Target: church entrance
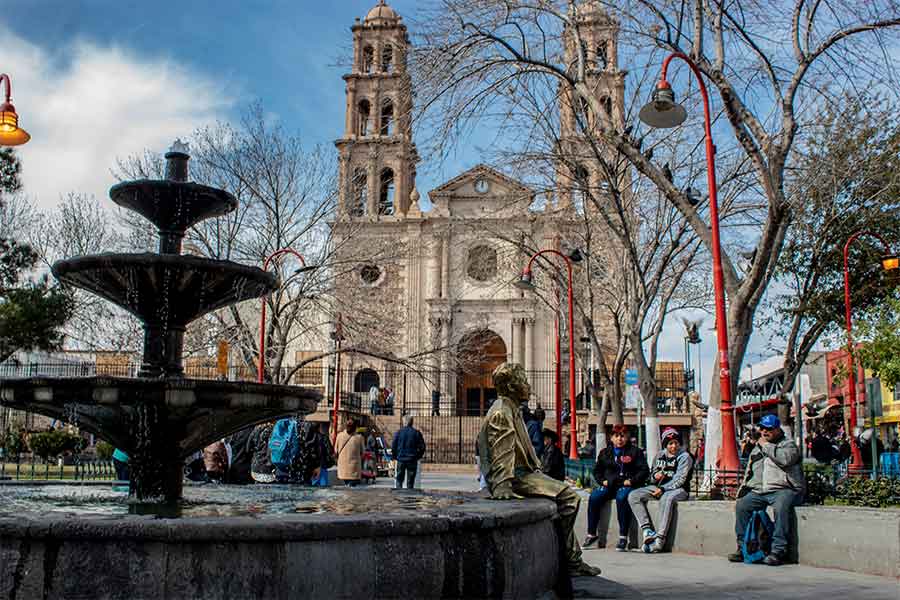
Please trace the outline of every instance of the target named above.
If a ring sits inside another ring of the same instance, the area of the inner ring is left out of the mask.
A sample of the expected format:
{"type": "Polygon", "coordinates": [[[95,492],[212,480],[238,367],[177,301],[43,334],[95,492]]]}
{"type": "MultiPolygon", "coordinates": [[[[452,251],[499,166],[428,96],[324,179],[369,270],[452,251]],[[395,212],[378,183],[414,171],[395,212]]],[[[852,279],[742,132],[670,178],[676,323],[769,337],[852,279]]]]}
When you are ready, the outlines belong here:
{"type": "Polygon", "coordinates": [[[499,335],[489,330],[480,330],[468,334],[460,340],[457,350],[459,361],[457,400],[457,410],[460,415],[483,416],[497,396],[496,390],[493,386],[491,374],[496,367],[506,361],[507,353],[505,344],[499,335]]]}

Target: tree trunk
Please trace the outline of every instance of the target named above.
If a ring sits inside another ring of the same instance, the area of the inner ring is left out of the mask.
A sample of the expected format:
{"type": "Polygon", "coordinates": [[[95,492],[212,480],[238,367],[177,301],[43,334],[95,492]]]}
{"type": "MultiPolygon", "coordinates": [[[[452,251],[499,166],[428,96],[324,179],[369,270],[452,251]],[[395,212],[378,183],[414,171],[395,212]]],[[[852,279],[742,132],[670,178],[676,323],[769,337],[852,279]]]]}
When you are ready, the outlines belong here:
{"type": "Polygon", "coordinates": [[[595,445],[598,452],[607,446],[606,423],[610,410],[610,395],[612,391],[607,385],[603,391],[600,409],[598,414],[599,418],[599,423],[596,430],[595,437],[595,445]]]}

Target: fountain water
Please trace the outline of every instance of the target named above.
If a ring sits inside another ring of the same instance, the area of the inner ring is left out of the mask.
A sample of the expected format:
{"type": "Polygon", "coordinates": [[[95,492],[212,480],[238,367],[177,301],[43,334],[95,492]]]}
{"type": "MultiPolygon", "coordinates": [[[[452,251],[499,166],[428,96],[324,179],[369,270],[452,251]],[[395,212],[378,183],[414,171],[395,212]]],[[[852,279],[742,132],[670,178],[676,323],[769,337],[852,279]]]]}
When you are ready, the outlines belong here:
{"type": "Polygon", "coordinates": [[[137,378],[92,377],[88,378],[37,378],[0,380],[0,404],[63,419],[77,413],[79,427],[106,440],[130,454],[131,496],[137,502],[177,503],[181,496],[184,458],[196,450],[240,428],[288,414],[307,414],[314,411],[321,394],[301,387],[185,379],[182,357],[185,328],[190,322],[211,311],[263,295],[278,287],[277,277],[258,268],[227,261],[181,255],[181,247],[186,229],[203,220],[236,210],[238,201],[226,191],[187,181],[189,157],[186,145],[177,141],[166,156],[166,179],[123,182],[110,189],[110,197],[116,204],[143,215],[158,228],[160,253],[89,255],[62,260],[52,265],[52,272],[60,281],[89,291],[126,309],[142,322],[144,330],[143,361],[137,378]]]}

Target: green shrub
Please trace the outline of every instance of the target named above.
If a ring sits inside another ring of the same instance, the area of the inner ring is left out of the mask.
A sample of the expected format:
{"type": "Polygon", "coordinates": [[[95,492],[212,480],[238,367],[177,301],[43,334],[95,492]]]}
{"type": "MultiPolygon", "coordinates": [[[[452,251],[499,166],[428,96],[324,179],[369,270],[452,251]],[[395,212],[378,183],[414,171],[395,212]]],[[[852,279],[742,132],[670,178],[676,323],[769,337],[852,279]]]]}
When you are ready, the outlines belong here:
{"type": "Polygon", "coordinates": [[[900,505],[900,479],[882,477],[874,479],[866,477],[850,477],[839,483],[836,487],[834,496],[837,503],[852,506],[859,506],[877,508],[900,505]]]}
{"type": "Polygon", "coordinates": [[[59,429],[45,432],[31,434],[28,438],[28,445],[32,452],[46,460],[52,457],[56,457],[67,451],[77,451],[81,445],[81,439],[78,435],[59,429]]]}
{"type": "Polygon", "coordinates": [[[4,453],[8,456],[18,456],[27,449],[24,432],[19,426],[12,426],[5,431],[0,437],[0,447],[4,448],[4,453]]]}
{"type": "Polygon", "coordinates": [[[95,447],[96,454],[99,459],[104,460],[110,460],[112,456],[115,449],[113,445],[108,443],[104,441],[98,441],[95,447]]]}

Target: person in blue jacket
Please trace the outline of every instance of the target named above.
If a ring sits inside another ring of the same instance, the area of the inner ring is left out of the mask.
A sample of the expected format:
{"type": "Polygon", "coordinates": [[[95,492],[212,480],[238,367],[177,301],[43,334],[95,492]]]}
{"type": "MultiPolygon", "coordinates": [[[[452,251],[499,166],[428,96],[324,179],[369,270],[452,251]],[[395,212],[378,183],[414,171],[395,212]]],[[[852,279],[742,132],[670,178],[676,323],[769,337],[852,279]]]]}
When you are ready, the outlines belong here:
{"type": "Polygon", "coordinates": [[[533,447],[538,458],[542,459],[545,448],[543,434],[543,422],[545,418],[545,411],[539,406],[533,411],[529,411],[529,416],[526,420],[527,431],[533,447]]]}
{"type": "Polygon", "coordinates": [[[402,489],[404,477],[406,477],[407,489],[413,489],[419,460],[425,455],[426,446],[422,433],[413,427],[413,417],[405,414],[402,418],[403,427],[395,433],[391,447],[393,459],[397,461],[396,478],[396,489],[402,489]]]}

